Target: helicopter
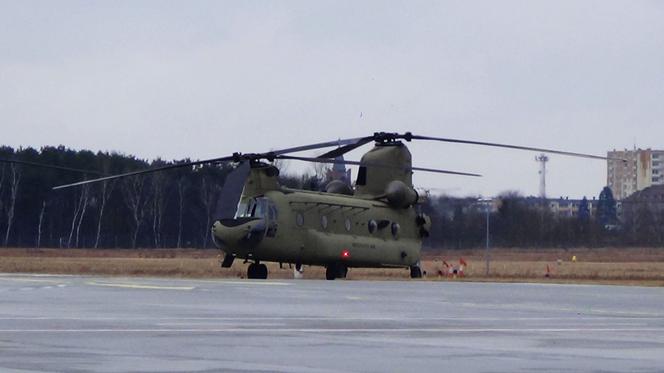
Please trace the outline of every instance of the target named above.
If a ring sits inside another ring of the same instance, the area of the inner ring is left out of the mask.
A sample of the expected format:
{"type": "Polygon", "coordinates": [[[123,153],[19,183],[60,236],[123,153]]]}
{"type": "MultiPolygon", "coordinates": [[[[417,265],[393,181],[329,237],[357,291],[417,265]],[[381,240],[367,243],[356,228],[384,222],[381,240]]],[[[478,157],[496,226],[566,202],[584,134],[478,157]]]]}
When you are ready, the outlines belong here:
{"type": "Polygon", "coordinates": [[[465,144],[532,151],[603,160],[608,157],[549,149],[478,141],[416,135],[409,132],[401,133],[377,132],[370,136],[336,140],[259,153],[234,153],[229,156],[174,164],[97,178],[54,187],[55,190],[108,180],[207,164],[235,164],[235,168],[228,174],[222,188],[211,231],[213,242],[224,254],[221,268],[230,268],[236,258],[248,263],[247,274],[248,279],[268,279],[268,270],[264,262],[275,262],[293,265],[299,272],[304,265],[326,267],[326,280],[345,278],[349,268],[408,268],[411,278],[420,278],[423,274],[420,261],[422,242],[429,234],[432,222],[429,216],[419,212],[418,206],[425,200],[412,185],[412,172],[430,172],[479,178],[480,174],[412,166],[411,154],[405,143],[417,140],[465,144]],[[359,166],[354,189],[337,180],[330,182],[322,192],[288,188],[280,185],[274,160],[289,160],[331,164],[340,163],[359,166]],[[375,146],[361,157],[360,161],[340,160],[341,155],[372,142],[375,146]],[[300,152],[331,147],[337,147],[316,157],[307,157],[291,155],[300,152]]]}

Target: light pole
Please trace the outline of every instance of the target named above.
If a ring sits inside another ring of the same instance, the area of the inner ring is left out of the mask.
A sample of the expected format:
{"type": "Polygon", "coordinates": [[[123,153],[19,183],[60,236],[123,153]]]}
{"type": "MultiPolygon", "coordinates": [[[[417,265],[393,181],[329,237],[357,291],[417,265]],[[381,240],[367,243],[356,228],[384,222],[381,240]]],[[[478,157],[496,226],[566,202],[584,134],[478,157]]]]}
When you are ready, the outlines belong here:
{"type": "Polygon", "coordinates": [[[488,278],[490,269],[490,215],[492,199],[485,198],[481,198],[477,201],[483,204],[485,208],[486,218],[486,235],[485,258],[485,264],[486,262],[485,274],[488,278]]]}

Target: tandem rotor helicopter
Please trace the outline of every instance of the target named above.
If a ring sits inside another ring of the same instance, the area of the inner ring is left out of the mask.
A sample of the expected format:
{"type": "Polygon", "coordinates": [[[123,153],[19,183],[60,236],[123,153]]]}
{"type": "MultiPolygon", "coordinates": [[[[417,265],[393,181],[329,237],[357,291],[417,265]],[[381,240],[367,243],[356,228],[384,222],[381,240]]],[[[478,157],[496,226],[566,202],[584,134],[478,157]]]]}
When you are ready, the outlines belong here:
{"type": "Polygon", "coordinates": [[[421,278],[420,255],[423,238],[428,236],[431,226],[431,218],[418,212],[417,205],[424,200],[413,187],[412,176],[414,171],[428,172],[477,177],[482,175],[470,173],[418,167],[413,166],[410,152],[404,142],[419,140],[466,144],[543,152],[579,157],[607,160],[606,157],[540,148],[457,139],[395,133],[377,132],[370,136],[337,140],[260,153],[235,153],[229,156],[157,167],[58,186],[52,189],[63,189],[102,181],[207,164],[234,163],[235,167],[227,176],[222,189],[211,233],[216,246],[224,252],[223,268],[230,268],[236,258],[249,262],[247,277],[251,279],[266,279],[269,273],[264,262],[293,263],[298,271],[305,265],[325,266],[327,279],[345,278],[349,268],[365,267],[384,268],[409,268],[411,278],[421,278]],[[339,163],[360,166],[354,189],[337,180],[329,183],[323,192],[293,189],[281,186],[278,181],[279,170],[272,164],[276,160],[294,160],[319,163],[339,163]],[[372,142],[375,146],[358,161],[339,160],[341,155],[372,142]],[[300,151],[337,147],[317,157],[306,157],[289,155],[300,151]]]}

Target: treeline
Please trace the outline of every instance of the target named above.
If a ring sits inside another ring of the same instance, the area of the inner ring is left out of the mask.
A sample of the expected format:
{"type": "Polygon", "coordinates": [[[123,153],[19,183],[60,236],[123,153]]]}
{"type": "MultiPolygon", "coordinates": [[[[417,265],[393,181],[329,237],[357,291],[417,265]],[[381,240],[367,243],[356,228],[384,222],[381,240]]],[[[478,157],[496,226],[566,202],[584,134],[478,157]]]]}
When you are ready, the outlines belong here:
{"type": "MultiPolygon", "coordinates": [[[[69,171],[0,162],[0,244],[6,247],[119,248],[168,248],[177,247],[208,248],[213,246],[209,229],[215,217],[219,195],[229,168],[215,165],[179,168],[138,177],[131,177],[60,190],[52,191],[51,187],[91,178],[172,164],[162,160],[147,161],[123,154],[72,150],[61,146],[40,149],[0,147],[0,158],[53,165],[91,171],[86,174],[69,171]]],[[[664,246],[664,198],[659,209],[652,209],[652,200],[642,204],[633,200],[626,218],[621,225],[616,217],[616,203],[607,187],[600,195],[597,206],[594,210],[583,204],[575,216],[560,217],[551,212],[546,204],[539,204],[513,193],[507,193],[492,205],[490,215],[490,238],[492,246],[526,247],[625,246],[629,245],[664,246]]],[[[484,246],[486,236],[486,207],[475,198],[444,197],[431,197],[420,209],[432,217],[432,232],[425,246],[437,248],[467,248],[484,246]]],[[[282,184],[290,187],[316,190],[324,188],[325,169],[319,169],[312,175],[280,176],[282,184]]]]}
{"type": "MultiPolygon", "coordinates": [[[[177,163],[160,160],[148,161],[117,153],[77,151],[62,147],[26,148],[16,149],[0,146],[0,159],[86,170],[91,171],[86,174],[69,170],[39,167],[35,165],[0,163],[0,245],[7,247],[104,248],[212,248],[210,228],[214,219],[222,186],[230,168],[216,165],[178,168],[166,171],[52,191],[52,187],[88,179],[177,163]]],[[[290,187],[316,190],[322,188],[322,177],[315,174],[296,176],[280,175],[282,184],[290,187]]],[[[320,169],[317,173],[321,174],[326,170],[320,169]]],[[[190,162],[186,159],[178,162],[190,162]]]]}
{"type": "MultiPolygon", "coordinates": [[[[632,200],[623,217],[619,220],[617,205],[608,187],[602,190],[593,209],[586,200],[582,201],[575,216],[563,216],[553,213],[547,203],[533,197],[527,198],[514,193],[506,193],[491,203],[489,215],[489,238],[491,246],[506,247],[558,247],[562,248],[575,247],[622,247],[633,246],[660,247],[664,245],[664,202],[658,205],[653,204],[653,200],[632,200]]],[[[483,247],[486,243],[486,205],[479,202],[477,198],[452,198],[443,196],[430,198],[429,203],[423,206],[424,211],[431,216],[433,225],[431,235],[425,246],[432,248],[443,248],[454,249],[483,247]]]]}
{"type": "MultiPolygon", "coordinates": [[[[2,163],[0,167],[0,243],[6,247],[73,247],[116,248],[154,247],[194,247],[205,248],[211,246],[209,230],[222,184],[229,169],[217,166],[186,167],[139,177],[131,177],[60,190],[51,191],[51,187],[101,176],[94,173],[87,174],[23,165],[2,163]]],[[[0,158],[47,164],[94,171],[109,175],[169,164],[161,160],[147,161],[120,154],[72,150],[61,147],[16,149],[0,147],[0,158]]]]}

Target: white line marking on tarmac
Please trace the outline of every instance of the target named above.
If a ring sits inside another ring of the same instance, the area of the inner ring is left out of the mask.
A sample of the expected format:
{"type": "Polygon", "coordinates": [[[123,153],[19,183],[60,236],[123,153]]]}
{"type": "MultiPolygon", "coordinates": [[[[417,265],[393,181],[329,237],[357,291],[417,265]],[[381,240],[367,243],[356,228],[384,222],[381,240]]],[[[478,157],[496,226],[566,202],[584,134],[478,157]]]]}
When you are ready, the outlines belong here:
{"type": "MultiPolygon", "coordinates": [[[[146,284],[124,283],[100,282],[94,281],[90,281],[85,284],[96,286],[116,287],[121,288],[146,289],[182,290],[192,290],[196,288],[195,286],[167,286],[146,284]]],[[[293,285],[288,283],[270,282],[260,282],[238,281],[220,281],[214,283],[224,285],[234,285],[243,286],[247,285],[254,286],[288,286],[293,285]]]]}
{"type": "Polygon", "coordinates": [[[601,332],[644,332],[655,333],[664,331],[664,328],[356,328],[276,328],[272,329],[258,328],[207,328],[203,329],[189,328],[143,328],[139,329],[0,329],[0,333],[151,333],[155,332],[162,333],[258,333],[332,333],[405,333],[419,332],[462,333],[536,333],[601,332]]]}
{"type": "Polygon", "coordinates": [[[215,281],[195,280],[195,282],[211,283],[215,284],[232,285],[246,285],[267,286],[292,286],[292,283],[277,282],[255,281],[215,281]]]}
{"type": "Polygon", "coordinates": [[[27,278],[15,277],[17,278],[9,277],[0,277],[0,280],[9,281],[23,282],[40,283],[60,283],[61,281],[42,279],[35,279],[27,278]]]}
{"type": "Polygon", "coordinates": [[[112,287],[123,288],[140,289],[163,290],[192,290],[196,287],[172,286],[164,286],[141,284],[108,283],[92,282],[86,282],[86,284],[94,286],[112,287]]]}
{"type": "Polygon", "coordinates": [[[46,274],[24,273],[0,273],[0,277],[51,277],[55,278],[62,277],[83,277],[80,275],[58,274],[46,274]]]}
{"type": "MultiPolygon", "coordinates": [[[[202,321],[198,322],[166,322],[154,324],[160,327],[187,327],[189,328],[198,326],[200,327],[204,326],[213,325],[218,328],[221,326],[226,326],[231,327],[235,326],[234,323],[206,321],[202,321]]],[[[285,323],[269,322],[252,322],[251,325],[253,327],[281,327],[286,325],[285,323]]]]}

